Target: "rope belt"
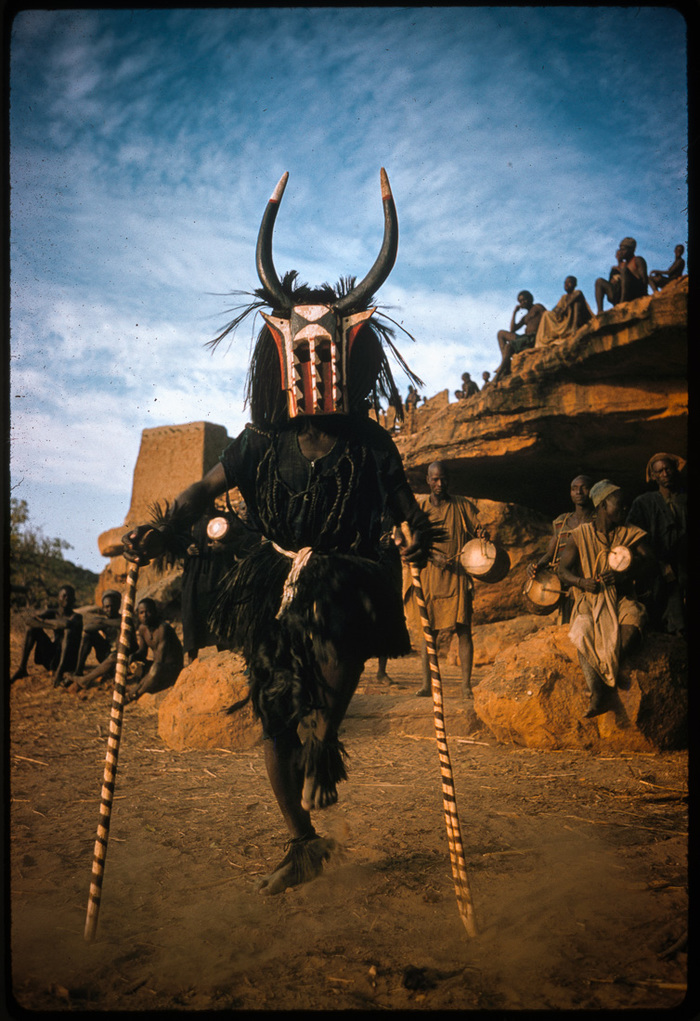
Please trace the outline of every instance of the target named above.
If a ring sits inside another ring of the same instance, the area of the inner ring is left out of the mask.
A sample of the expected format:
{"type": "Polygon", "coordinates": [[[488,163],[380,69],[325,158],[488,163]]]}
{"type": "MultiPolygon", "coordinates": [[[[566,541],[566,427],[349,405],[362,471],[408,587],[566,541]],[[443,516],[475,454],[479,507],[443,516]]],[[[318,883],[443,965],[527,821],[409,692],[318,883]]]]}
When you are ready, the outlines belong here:
{"type": "Polygon", "coordinates": [[[272,545],[279,553],[290,559],[292,563],[284,585],[280,607],[275,617],[279,619],[294,597],[296,590],[296,583],[301,572],[308,562],[312,554],[312,547],[304,547],[297,552],[289,551],[284,549],[273,542],[272,545]]]}

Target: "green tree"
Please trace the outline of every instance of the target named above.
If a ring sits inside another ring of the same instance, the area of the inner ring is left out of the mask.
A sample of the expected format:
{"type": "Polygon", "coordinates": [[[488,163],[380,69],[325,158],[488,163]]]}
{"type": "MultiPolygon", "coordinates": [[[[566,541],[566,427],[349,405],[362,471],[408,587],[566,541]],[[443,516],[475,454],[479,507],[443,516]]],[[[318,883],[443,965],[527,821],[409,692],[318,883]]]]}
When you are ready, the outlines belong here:
{"type": "Polygon", "coordinates": [[[29,524],[29,509],[26,501],[12,498],[10,504],[10,523],[9,564],[11,605],[38,607],[56,598],[61,585],[68,583],[75,587],[78,604],[92,602],[98,575],[76,565],[65,559],[63,552],[73,547],[64,539],[47,537],[29,524]]]}

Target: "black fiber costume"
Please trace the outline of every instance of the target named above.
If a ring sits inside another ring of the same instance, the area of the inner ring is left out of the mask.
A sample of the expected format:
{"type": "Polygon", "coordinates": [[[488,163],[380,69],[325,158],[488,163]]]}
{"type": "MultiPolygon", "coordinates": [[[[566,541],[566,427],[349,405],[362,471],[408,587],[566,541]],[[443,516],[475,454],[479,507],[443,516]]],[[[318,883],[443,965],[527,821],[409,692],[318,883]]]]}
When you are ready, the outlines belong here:
{"type": "MultiPolygon", "coordinates": [[[[299,282],[295,270],[279,279],[272,258],[272,230],[288,175],[282,176],[263,215],[255,253],[261,288],[251,294],[254,300],[231,310],[238,314],[210,345],[214,347],[252,314],[265,320],[252,353],[247,395],[252,421],[221,455],[227,490],[237,486],[247,507],[247,523],[263,540],[234,563],[222,581],[208,623],[221,640],[242,651],[247,661],[253,706],[282,761],[289,747],[295,745],[293,769],[315,779],[317,788],[329,791],[346,775],[336,728],[367,658],[398,657],[411,651],[395,567],[387,550],[387,527],[408,521],[413,542],[426,556],[434,537],[428,516],[421,511],[408,485],[398,451],[388,433],[368,417],[368,408],[386,400],[402,416],[402,404],[385,349],[391,351],[413,384],[420,384],[393,345],[393,330],[385,324],[372,296],[392,270],[398,245],[398,219],[385,170],[380,173],[385,234],[377,260],[359,284],[351,277],[313,289],[299,282]],[[300,741],[295,728],[315,711],[328,726],[300,741]],[[322,455],[311,461],[298,445],[300,436],[323,436],[322,455]]],[[[175,503],[160,525],[169,555],[183,555],[186,544],[183,526],[192,527],[188,508],[175,503]]]]}
{"type": "Polygon", "coordinates": [[[361,664],[370,657],[405,655],[411,650],[400,595],[381,548],[382,520],[386,513],[395,523],[416,517],[417,508],[392,438],[371,419],[357,415],[329,417],[323,427],[337,438],[332,451],[312,463],[299,451],[296,422],[266,432],[249,425],[221,456],[229,486],[238,486],[245,500],[250,521],[268,540],[233,568],[224,581],[212,620],[216,632],[243,650],[250,669],[251,697],[268,735],[273,736],[318,708],[321,679],[317,664],[330,656],[361,664]],[[286,582],[293,562],[289,556],[307,548],[312,551],[299,573],[290,603],[280,612],[286,582]]]}

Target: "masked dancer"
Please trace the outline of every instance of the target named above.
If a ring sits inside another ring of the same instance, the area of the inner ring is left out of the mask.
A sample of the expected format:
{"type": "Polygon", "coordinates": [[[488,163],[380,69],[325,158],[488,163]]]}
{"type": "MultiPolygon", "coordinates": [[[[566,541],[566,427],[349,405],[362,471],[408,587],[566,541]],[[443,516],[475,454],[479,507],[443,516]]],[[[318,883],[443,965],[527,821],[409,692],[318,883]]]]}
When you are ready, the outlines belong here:
{"type": "Polygon", "coordinates": [[[387,176],[382,168],[381,181],[385,236],[375,263],[360,283],[344,277],[336,287],[308,288],[292,270],[279,279],[272,257],[273,228],[288,176],[284,173],[268,202],[259,231],[256,259],[261,288],[212,344],[217,344],[250,314],[260,310],[264,321],[253,352],[246,393],[252,420],[206,476],[179,495],[162,518],[135,528],[124,537],[127,558],[147,560],[163,554],[183,555],[190,528],[212,499],[236,485],[245,499],[249,522],[265,540],[226,574],[211,620],[214,632],[243,652],[249,669],[250,697],[263,726],[265,759],[270,782],[289,833],[286,856],[260,886],[270,895],[318,876],[334,845],[316,832],[310,814],[337,802],[337,782],[347,778],[339,729],[367,658],[404,656],[411,650],[399,591],[381,556],[382,519],[408,524],[410,538],[401,555],[409,562],[424,563],[435,531],[408,486],[400,456],[390,436],[367,413],[381,397],[403,413],[385,348],[389,347],[413,382],[420,384],[394,349],[391,329],[380,318],[372,297],[393,268],[398,246],[398,219],[387,176]]]}

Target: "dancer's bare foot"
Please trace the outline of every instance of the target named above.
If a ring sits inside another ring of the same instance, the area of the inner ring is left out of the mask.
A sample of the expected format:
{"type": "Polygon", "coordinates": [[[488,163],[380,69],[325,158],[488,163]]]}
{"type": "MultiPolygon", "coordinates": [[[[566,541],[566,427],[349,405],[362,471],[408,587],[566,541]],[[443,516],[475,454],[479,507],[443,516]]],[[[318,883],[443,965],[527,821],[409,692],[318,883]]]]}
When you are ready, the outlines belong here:
{"type": "Polygon", "coordinates": [[[414,694],[418,697],[429,697],[432,693],[430,687],[423,686],[414,694]]]}
{"type": "Polygon", "coordinates": [[[299,838],[288,842],[289,850],[283,859],[269,875],[262,879],[258,886],[258,891],[266,895],[276,895],[287,889],[310,881],[322,872],[323,862],[327,861],[336,845],[332,839],[315,836],[305,838],[299,838]]]}
{"type": "Polygon", "coordinates": [[[17,680],[21,679],[28,676],[28,672],[26,669],[19,667],[15,672],[10,679],[10,683],[13,683],[17,680]]]}
{"type": "Polygon", "coordinates": [[[322,784],[319,780],[316,775],[306,775],[303,783],[301,802],[302,808],[307,811],[320,810],[328,807],[338,802],[338,795],[336,786],[330,782],[326,785],[322,784]]]}

